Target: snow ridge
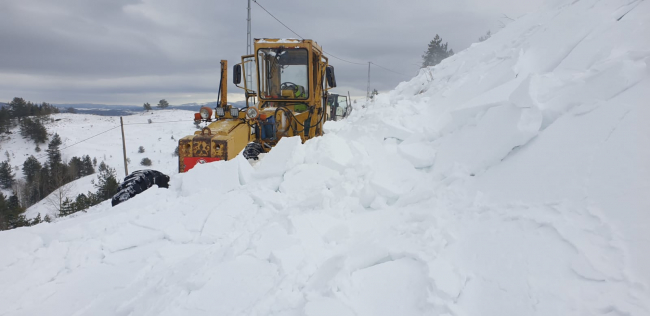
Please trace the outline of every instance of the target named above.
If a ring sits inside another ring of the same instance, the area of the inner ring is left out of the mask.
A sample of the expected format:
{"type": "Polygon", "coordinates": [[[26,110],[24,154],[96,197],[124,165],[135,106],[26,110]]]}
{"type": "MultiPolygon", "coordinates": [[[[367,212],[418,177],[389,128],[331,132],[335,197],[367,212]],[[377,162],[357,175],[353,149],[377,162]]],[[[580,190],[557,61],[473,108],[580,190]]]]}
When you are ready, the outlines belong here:
{"type": "Polygon", "coordinates": [[[240,156],[233,160],[200,165],[186,174],[172,174],[169,189],[152,188],[112,209],[107,201],[81,214],[52,223],[0,233],[0,315],[58,314],[63,315],[606,315],[650,315],[650,235],[644,225],[650,221],[650,174],[648,142],[650,109],[645,105],[650,98],[650,44],[647,40],[650,3],[634,1],[551,1],[542,11],[522,17],[489,39],[442,62],[368,104],[360,104],[346,121],[326,123],[326,135],[302,144],[298,138],[286,138],[254,166],[240,156]]]}

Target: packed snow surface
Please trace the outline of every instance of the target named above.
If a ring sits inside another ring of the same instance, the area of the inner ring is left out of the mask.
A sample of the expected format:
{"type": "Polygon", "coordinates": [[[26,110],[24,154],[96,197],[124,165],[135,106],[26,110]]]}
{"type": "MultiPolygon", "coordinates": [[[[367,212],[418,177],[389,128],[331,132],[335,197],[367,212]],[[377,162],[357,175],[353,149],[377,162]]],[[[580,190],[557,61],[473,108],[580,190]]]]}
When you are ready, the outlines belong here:
{"type": "Polygon", "coordinates": [[[584,315],[650,315],[650,179],[650,2],[625,0],[549,1],[539,12],[521,17],[490,38],[428,69],[362,108],[358,106],[347,121],[326,123],[326,135],[302,144],[298,138],[285,138],[255,166],[242,158],[198,166],[186,174],[172,174],[169,189],[152,188],[112,209],[107,201],[83,213],[51,223],[0,233],[0,315],[584,315]]]}

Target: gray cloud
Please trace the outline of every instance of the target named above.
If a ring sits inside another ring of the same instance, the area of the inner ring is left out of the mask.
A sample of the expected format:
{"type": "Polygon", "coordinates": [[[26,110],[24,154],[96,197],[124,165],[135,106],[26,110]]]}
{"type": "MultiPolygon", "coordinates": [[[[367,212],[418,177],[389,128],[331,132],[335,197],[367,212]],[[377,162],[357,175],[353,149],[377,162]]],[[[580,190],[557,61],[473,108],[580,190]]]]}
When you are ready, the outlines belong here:
{"type": "MultiPolygon", "coordinates": [[[[216,97],[219,59],[227,59],[231,65],[238,62],[246,47],[246,1],[232,2],[208,0],[56,0],[3,0],[0,4],[0,100],[5,101],[17,96],[39,102],[98,102],[122,104],[138,104],[164,98],[176,103],[207,101],[216,97]]],[[[388,90],[416,73],[427,43],[438,33],[456,52],[467,47],[489,29],[495,31],[502,13],[515,17],[535,8],[542,0],[521,1],[509,0],[490,1],[470,0],[351,1],[347,0],[315,1],[257,0],[301,36],[314,39],[328,52],[347,60],[363,63],[370,61],[407,75],[403,76],[373,66],[371,70],[371,86],[381,91],[388,90]]],[[[356,96],[365,95],[368,67],[350,64],[331,58],[330,63],[336,66],[339,92],[349,91],[356,96]]],[[[253,3],[253,37],[296,37],[253,3]]],[[[239,89],[229,86],[233,98],[238,97],[239,89]]]]}

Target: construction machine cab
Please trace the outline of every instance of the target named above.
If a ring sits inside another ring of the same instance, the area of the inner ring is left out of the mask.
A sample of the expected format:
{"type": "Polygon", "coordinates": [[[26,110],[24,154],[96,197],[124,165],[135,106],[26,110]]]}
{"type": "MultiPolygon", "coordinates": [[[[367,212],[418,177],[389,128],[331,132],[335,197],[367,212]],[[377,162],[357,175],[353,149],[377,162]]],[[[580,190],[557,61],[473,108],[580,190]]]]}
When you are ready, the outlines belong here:
{"type": "MultiPolygon", "coordinates": [[[[244,81],[244,87],[239,87],[249,91],[247,95],[255,97],[258,101],[256,105],[250,104],[251,112],[257,112],[258,117],[252,131],[257,136],[256,142],[262,145],[267,150],[274,146],[280,138],[287,136],[300,136],[303,142],[311,138],[322,135],[322,125],[326,118],[325,105],[327,98],[327,90],[336,86],[333,67],[328,65],[328,59],[323,54],[322,48],[312,40],[288,39],[255,39],[255,51],[253,55],[243,56],[241,64],[236,65],[235,74],[240,73],[245,77],[250,77],[253,71],[257,80],[255,90],[251,86],[251,80],[244,81]]],[[[234,83],[241,84],[241,79],[235,79],[234,83]]]]}
{"type": "Polygon", "coordinates": [[[328,120],[337,121],[343,119],[348,116],[352,109],[349,100],[348,96],[336,94],[329,94],[328,99],[327,106],[328,120]]]}
{"type": "Polygon", "coordinates": [[[258,66],[258,70],[260,81],[260,94],[265,99],[307,99],[309,96],[309,82],[308,77],[309,69],[308,50],[304,48],[289,48],[280,47],[276,48],[262,48],[257,51],[258,66]]]}

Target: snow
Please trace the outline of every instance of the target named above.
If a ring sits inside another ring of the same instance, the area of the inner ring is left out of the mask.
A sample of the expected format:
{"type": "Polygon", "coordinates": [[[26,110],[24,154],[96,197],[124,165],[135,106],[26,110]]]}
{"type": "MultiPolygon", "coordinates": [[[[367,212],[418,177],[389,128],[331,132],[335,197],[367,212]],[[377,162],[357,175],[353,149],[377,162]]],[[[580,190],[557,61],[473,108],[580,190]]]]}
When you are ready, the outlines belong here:
{"type": "Polygon", "coordinates": [[[276,39],[272,39],[265,38],[261,39],[256,39],[258,43],[300,43],[304,41],[301,39],[290,38],[276,39]]]}
{"type": "MultiPolygon", "coordinates": [[[[179,139],[194,132],[193,119],[193,112],[181,110],[165,110],[163,111],[144,112],[123,117],[127,155],[130,160],[128,166],[129,172],[144,169],[154,169],[170,175],[178,172],[178,159],[172,156],[179,139]],[[146,157],[152,160],[152,166],[148,167],[140,165],[140,161],[146,157]],[[137,153],[140,146],[144,147],[145,153],[137,153]]],[[[74,156],[88,155],[92,158],[97,158],[98,164],[103,161],[116,170],[119,180],[124,178],[124,165],[119,117],[111,117],[81,114],[71,114],[64,113],[51,115],[52,122],[46,124],[49,134],[58,133],[62,140],[62,159],[68,161],[74,156]],[[108,130],[110,131],[81,143],[77,143],[108,130]]],[[[29,155],[34,155],[44,165],[47,160],[47,144],[40,144],[41,152],[36,152],[34,143],[19,136],[19,128],[14,128],[9,139],[1,143],[3,150],[10,152],[11,156],[10,162],[18,179],[23,179],[22,166],[29,155]]],[[[90,182],[96,178],[95,174],[73,182],[68,195],[73,200],[78,194],[97,191],[90,182]]],[[[47,213],[52,217],[57,214],[56,208],[46,199],[29,208],[26,213],[27,218],[35,218],[39,212],[43,218],[47,213]]],[[[4,191],[6,196],[11,195],[11,191],[4,191]]]]}
{"type": "MultiPolygon", "coordinates": [[[[650,97],[650,3],[643,1],[549,1],[541,11],[519,18],[488,40],[455,55],[362,107],[360,102],[347,120],[325,124],[325,135],[302,144],[298,138],[286,138],[254,165],[242,158],[201,165],[182,175],[174,172],[176,157],[164,156],[154,168],[171,175],[170,189],[152,188],[114,208],[107,202],[69,217],[31,227],[0,232],[0,315],[422,315],[650,315],[650,220],[650,150],[648,144],[650,110],[646,105],[650,97]]],[[[190,123],[176,123],[180,128],[159,124],[136,133],[141,139],[126,143],[135,150],[146,138],[174,133],[176,139],[194,130],[190,123]]],[[[106,138],[96,149],[120,153],[120,139],[106,138]]],[[[159,152],[170,153],[176,143],[151,141],[159,152]]],[[[156,111],[171,116],[178,112],[156,111]]]]}

